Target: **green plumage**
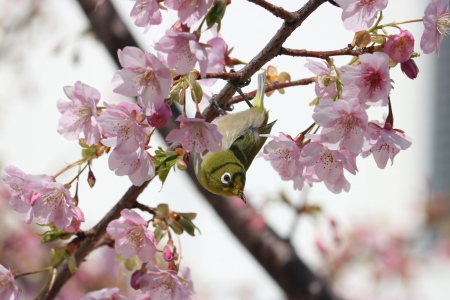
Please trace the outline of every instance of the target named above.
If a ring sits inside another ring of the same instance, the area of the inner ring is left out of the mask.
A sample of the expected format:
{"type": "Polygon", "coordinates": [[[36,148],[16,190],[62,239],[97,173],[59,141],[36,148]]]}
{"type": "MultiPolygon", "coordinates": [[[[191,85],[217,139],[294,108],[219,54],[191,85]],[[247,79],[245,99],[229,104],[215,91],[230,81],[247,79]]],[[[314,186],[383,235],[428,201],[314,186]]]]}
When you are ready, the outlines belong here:
{"type": "Polygon", "coordinates": [[[194,162],[196,174],[199,181],[206,189],[213,193],[228,196],[239,196],[245,201],[243,193],[246,177],[246,173],[255,157],[262,147],[267,138],[265,137],[260,137],[260,134],[269,134],[275,122],[268,123],[268,114],[263,105],[263,100],[265,85],[266,73],[258,75],[258,89],[252,107],[245,111],[227,115],[217,120],[215,123],[223,136],[222,141],[222,151],[215,153],[206,151],[200,154],[195,153],[194,162]]]}

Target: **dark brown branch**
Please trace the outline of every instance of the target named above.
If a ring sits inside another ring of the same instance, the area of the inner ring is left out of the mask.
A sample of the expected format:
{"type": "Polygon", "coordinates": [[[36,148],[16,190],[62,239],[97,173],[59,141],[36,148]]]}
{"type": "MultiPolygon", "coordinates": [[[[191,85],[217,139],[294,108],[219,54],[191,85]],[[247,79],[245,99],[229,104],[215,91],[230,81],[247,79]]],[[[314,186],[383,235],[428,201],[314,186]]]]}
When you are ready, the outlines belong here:
{"type": "MultiPolygon", "coordinates": [[[[322,4],[327,0],[309,0],[301,9],[293,13],[294,17],[293,22],[284,22],[281,27],[268,43],[249,63],[236,73],[240,77],[236,81],[241,84],[245,82],[268,62],[275,57],[281,54],[281,49],[283,44],[296,28],[300,26],[307,17],[312,13],[322,4]]],[[[232,97],[235,92],[235,88],[232,84],[228,83],[220,92],[217,96],[216,100],[221,107],[226,107],[228,100],[232,97]]],[[[210,122],[218,116],[218,111],[210,106],[205,109],[206,110],[202,113],[206,120],[210,122]]]]}
{"type": "MultiPolygon", "coordinates": [[[[255,230],[248,222],[249,216],[257,214],[249,205],[238,211],[232,206],[230,198],[213,195],[200,186],[193,173],[193,167],[191,163],[187,171],[193,183],[205,197],[234,234],[255,258],[268,272],[284,291],[288,299],[323,300],[333,299],[332,295],[325,284],[309,270],[296,254],[291,244],[277,235],[274,231],[267,226],[259,230],[255,230]]],[[[90,22],[92,29],[108,50],[117,65],[117,50],[127,46],[138,46],[109,1],[105,1],[101,6],[95,9],[97,0],[78,0],[90,22]]],[[[87,233],[74,255],[78,266],[82,263],[87,255],[102,242],[108,223],[119,217],[121,209],[135,207],[137,198],[149,183],[145,182],[141,187],[132,186],[122,198],[95,227],[87,233]]],[[[265,49],[251,61],[238,75],[239,82],[244,82],[268,61],[279,54],[281,46],[292,31],[325,0],[310,0],[302,9],[295,13],[295,19],[294,24],[289,25],[285,23],[265,49]]],[[[48,296],[43,296],[38,299],[53,300],[62,287],[72,277],[66,262],[59,270],[53,288],[48,292],[48,296]]],[[[172,128],[177,128],[179,124],[173,120],[181,113],[173,106],[173,116],[169,121],[168,125],[158,131],[165,137],[172,128]]],[[[234,92],[234,88],[230,83],[220,93],[221,105],[228,101],[234,92]]],[[[214,117],[210,112],[210,122],[214,117]]]]}
{"type": "Polygon", "coordinates": [[[379,51],[383,51],[384,46],[374,46],[353,50],[353,48],[349,47],[337,50],[327,51],[309,51],[304,49],[300,50],[297,50],[285,48],[281,48],[281,54],[290,56],[309,57],[313,57],[325,59],[325,60],[332,56],[339,56],[346,55],[357,56],[368,53],[373,53],[379,51]]]}
{"type": "MultiPolygon", "coordinates": [[[[298,80],[286,82],[284,83],[275,83],[266,87],[265,92],[265,93],[284,88],[302,85],[307,85],[312,83],[316,81],[316,77],[312,77],[310,78],[306,78],[298,80]]],[[[231,98],[228,103],[231,104],[235,104],[244,101],[244,99],[240,95],[231,98]]],[[[248,100],[250,100],[254,98],[256,94],[257,90],[248,93],[244,93],[248,100]]]]}
{"type": "Polygon", "coordinates": [[[218,79],[231,80],[235,80],[239,79],[239,75],[237,73],[229,72],[231,73],[225,72],[221,72],[217,73],[206,73],[206,79],[218,79]]]}
{"type": "Polygon", "coordinates": [[[276,6],[264,0],[248,0],[248,1],[260,6],[264,8],[270,12],[275,16],[280,18],[286,21],[287,22],[293,22],[295,18],[294,14],[288,11],[281,7],[276,6]]]}

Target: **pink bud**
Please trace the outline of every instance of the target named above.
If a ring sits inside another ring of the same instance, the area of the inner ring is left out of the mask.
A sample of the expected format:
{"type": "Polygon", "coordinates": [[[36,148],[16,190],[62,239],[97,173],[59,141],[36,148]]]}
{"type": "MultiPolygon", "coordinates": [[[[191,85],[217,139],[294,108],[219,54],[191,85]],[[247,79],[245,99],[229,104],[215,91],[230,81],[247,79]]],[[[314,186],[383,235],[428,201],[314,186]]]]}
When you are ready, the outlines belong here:
{"type": "Polygon", "coordinates": [[[401,63],[401,69],[405,75],[411,79],[415,79],[417,76],[419,72],[419,70],[416,64],[413,59],[410,59],[403,63],[401,63]]]}
{"type": "Polygon", "coordinates": [[[160,108],[150,115],[149,115],[147,119],[150,126],[158,128],[165,126],[168,120],[172,115],[172,112],[170,108],[167,104],[163,104],[160,108]]]}
{"type": "Polygon", "coordinates": [[[134,272],[131,277],[130,284],[130,285],[133,289],[138,290],[140,286],[137,282],[142,276],[146,274],[145,269],[144,267],[144,271],[141,269],[134,272]]]}
{"type": "Polygon", "coordinates": [[[172,249],[171,249],[174,246],[169,244],[164,247],[163,252],[164,259],[168,262],[172,261],[174,258],[174,254],[173,256],[172,249]],[[171,248],[170,245],[171,246],[172,246],[171,248]]]}
{"type": "Polygon", "coordinates": [[[384,50],[394,62],[399,63],[403,63],[410,59],[412,53],[414,49],[414,38],[412,34],[405,30],[401,30],[400,34],[396,35],[392,35],[388,40],[385,45],[384,50]]]}

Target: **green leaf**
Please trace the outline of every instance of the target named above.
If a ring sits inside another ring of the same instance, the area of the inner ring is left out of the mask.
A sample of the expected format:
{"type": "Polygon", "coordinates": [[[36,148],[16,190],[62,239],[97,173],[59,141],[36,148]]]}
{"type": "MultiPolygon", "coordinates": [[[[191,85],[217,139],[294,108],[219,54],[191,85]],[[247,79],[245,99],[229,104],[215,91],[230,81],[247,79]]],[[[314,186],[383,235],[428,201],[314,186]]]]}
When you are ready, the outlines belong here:
{"type": "Polygon", "coordinates": [[[164,236],[165,235],[163,230],[162,230],[161,226],[157,226],[154,231],[154,234],[157,245],[158,244],[164,236]]]}
{"type": "Polygon", "coordinates": [[[195,226],[192,222],[192,221],[186,218],[182,217],[179,217],[181,218],[177,221],[189,235],[194,236],[195,236],[195,226]]]}
{"type": "Polygon", "coordinates": [[[168,216],[169,212],[169,206],[166,204],[158,204],[157,209],[158,215],[164,218],[167,216],[168,216]]]}
{"type": "Polygon", "coordinates": [[[196,218],[197,214],[198,213],[179,213],[180,215],[181,216],[190,220],[192,220],[196,218]]]}
{"type": "Polygon", "coordinates": [[[166,220],[169,225],[172,229],[177,235],[181,235],[183,232],[183,228],[178,222],[171,218],[167,218],[166,220]]]}
{"type": "Polygon", "coordinates": [[[137,257],[132,257],[134,258],[124,259],[123,262],[125,267],[128,271],[132,271],[137,268],[136,267],[140,265],[139,260],[137,257]]]}
{"type": "Polygon", "coordinates": [[[197,80],[198,76],[196,73],[189,73],[188,75],[188,79],[189,85],[191,89],[191,96],[194,101],[198,103],[200,103],[203,96],[203,92],[201,87],[197,80]]]}
{"type": "Polygon", "coordinates": [[[66,252],[64,247],[60,248],[55,248],[51,249],[51,257],[50,264],[54,267],[58,267],[66,257],[66,252]]]}
{"type": "Polygon", "coordinates": [[[41,235],[42,237],[40,241],[41,244],[45,244],[47,243],[56,241],[62,239],[67,239],[73,235],[72,233],[68,233],[64,231],[55,229],[57,230],[55,230],[46,232],[41,235]]]}
{"type": "Polygon", "coordinates": [[[77,263],[76,265],[76,260],[74,255],[72,255],[68,257],[68,267],[72,275],[76,274],[78,270],[77,263]]]}
{"type": "Polygon", "coordinates": [[[217,32],[218,31],[220,31],[221,25],[221,21],[225,13],[226,7],[227,6],[225,2],[226,1],[220,0],[216,0],[213,5],[205,17],[207,25],[207,29],[211,28],[214,24],[218,24],[217,32]]]}

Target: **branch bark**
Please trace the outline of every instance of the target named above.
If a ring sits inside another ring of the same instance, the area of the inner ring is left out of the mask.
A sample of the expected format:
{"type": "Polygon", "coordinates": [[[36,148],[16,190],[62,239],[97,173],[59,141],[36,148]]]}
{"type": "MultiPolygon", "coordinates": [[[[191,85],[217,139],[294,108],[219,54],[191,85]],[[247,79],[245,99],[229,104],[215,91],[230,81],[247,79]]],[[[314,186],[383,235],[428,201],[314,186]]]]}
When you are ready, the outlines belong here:
{"type": "MultiPolygon", "coordinates": [[[[284,291],[288,299],[323,300],[334,299],[332,293],[323,281],[310,271],[296,254],[294,248],[288,241],[281,238],[268,226],[257,229],[253,228],[249,222],[250,216],[257,214],[251,206],[247,206],[237,211],[233,206],[230,199],[210,193],[200,186],[195,176],[192,164],[190,164],[187,171],[192,182],[200,191],[233,233],[256,259],[268,272],[284,291]]],[[[96,0],[78,0],[99,40],[103,43],[118,66],[117,50],[129,46],[139,46],[128,30],[109,1],[106,1],[96,9],[96,0]]],[[[319,6],[326,0],[310,0],[303,8],[294,13],[295,21],[291,23],[284,23],[278,32],[269,43],[248,65],[238,72],[240,78],[239,82],[244,82],[263,66],[268,61],[279,54],[282,44],[292,32],[296,28],[319,6]]],[[[150,182],[146,182],[142,187],[132,186],[122,198],[95,227],[91,229],[74,254],[78,266],[82,263],[90,252],[101,242],[109,222],[119,217],[121,209],[135,207],[137,198],[150,182]]],[[[66,263],[60,267],[54,284],[50,291],[39,298],[49,300],[54,299],[62,287],[72,276],[66,263]]],[[[234,87],[228,83],[219,94],[219,103],[222,105],[229,100],[234,92],[234,87]]],[[[158,131],[165,137],[171,129],[178,126],[174,120],[181,112],[173,106],[173,116],[167,125],[158,131]]],[[[215,113],[210,110],[206,114],[210,122],[214,117],[215,113]]]]}

